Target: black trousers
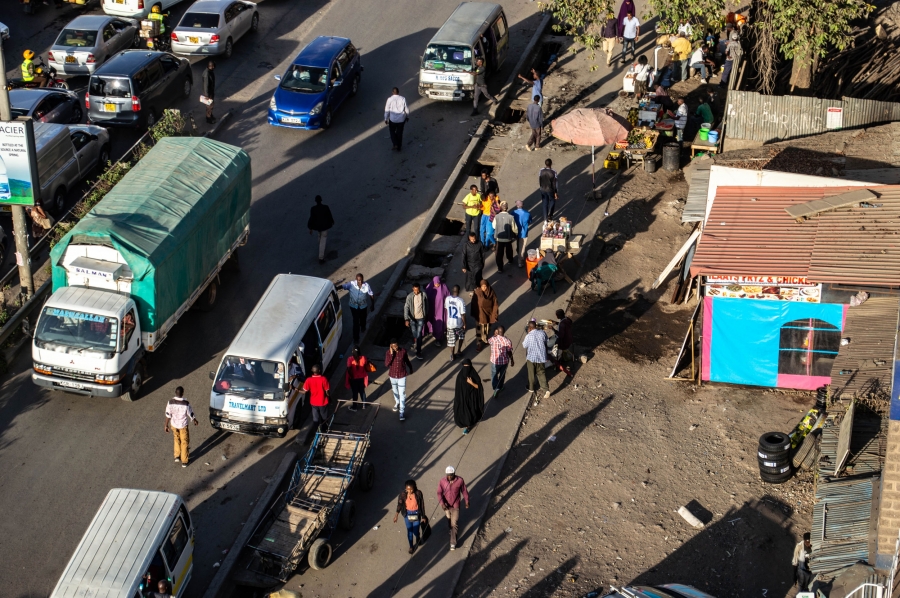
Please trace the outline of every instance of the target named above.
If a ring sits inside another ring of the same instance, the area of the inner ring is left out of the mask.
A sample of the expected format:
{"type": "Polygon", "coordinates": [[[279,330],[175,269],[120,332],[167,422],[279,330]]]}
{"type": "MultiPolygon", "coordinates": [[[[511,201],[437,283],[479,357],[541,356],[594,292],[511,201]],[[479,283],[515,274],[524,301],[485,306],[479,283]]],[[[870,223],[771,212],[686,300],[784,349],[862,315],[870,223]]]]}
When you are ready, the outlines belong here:
{"type": "Polygon", "coordinates": [[[402,149],[402,144],[403,130],[406,122],[396,123],[391,121],[389,124],[389,131],[391,140],[393,146],[399,149],[402,149]]]}
{"type": "Polygon", "coordinates": [[[482,270],[475,271],[467,270],[466,275],[466,281],[465,285],[466,291],[473,292],[478,285],[482,279],[482,270]]]}
{"type": "Polygon", "coordinates": [[[513,241],[497,241],[496,257],[497,269],[501,272],[503,271],[504,263],[504,252],[507,260],[511,265],[513,263],[514,255],[512,245],[513,241]]]}
{"type": "Polygon", "coordinates": [[[352,334],[354,343],[358,343],[360,338],[360,333],[365,331],[366,327],[367,311],[365,308],[359,309],[351,307],[350,308],[352,319],[352,334]]]}

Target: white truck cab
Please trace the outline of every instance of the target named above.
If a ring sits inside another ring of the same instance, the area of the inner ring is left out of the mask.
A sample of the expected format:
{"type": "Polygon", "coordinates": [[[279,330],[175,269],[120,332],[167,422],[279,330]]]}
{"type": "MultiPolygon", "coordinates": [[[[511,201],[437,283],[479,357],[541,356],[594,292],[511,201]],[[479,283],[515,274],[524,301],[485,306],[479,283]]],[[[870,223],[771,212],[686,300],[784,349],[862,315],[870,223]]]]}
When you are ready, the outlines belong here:
{"type": "Polygon", "coordinates": [[[33,347],[33,382],[39,386],[89,396],[118,397],[137,393],[141,386],[143,373],[140,361],[145,351],[136,305],[130,294],[131,271],[115,249],[99,246],[73,246],[69,247],[63,265],[73,286],[63,287],[52,295],[42,309],[34,334],[33,347]]]}

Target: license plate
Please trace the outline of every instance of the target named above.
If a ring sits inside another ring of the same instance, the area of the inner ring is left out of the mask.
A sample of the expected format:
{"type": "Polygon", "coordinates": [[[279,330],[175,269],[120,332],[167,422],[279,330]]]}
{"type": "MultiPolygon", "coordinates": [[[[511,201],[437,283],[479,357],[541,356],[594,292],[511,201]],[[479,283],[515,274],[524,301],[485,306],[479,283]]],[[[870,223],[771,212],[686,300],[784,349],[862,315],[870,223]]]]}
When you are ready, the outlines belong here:
{"type": "Polygon", "coordinates": [[[220,423],[219,422],[219,426],[221,429],[235,431],[240,431],[240,426],[236,424],[220,423]]]}
{"type": "Polygon", "coordinates": [[[302,119],[294,117],[282,117],[281,121],[285,123],[303,124],[302,123],[302,119]]]}
{"type": "Polygon", "coordinates": [[[104,111],[109,112],[116,112],[117,108],[115,104],[113,103],[105,103],[100,105],[102,106],[104,111]]]}
{"type": "Polygon", "coordinates": [[[190,37],[188,38],[190,42],[191,43],[198,44],[199,42],[199,38],[197,37],[190,37]]]}
{"type": "Polygon", "coordinates": [[[124,4],[124,0],[115,0],[115,3],[120,4],[124,4]]]}
{"type": "Polygon", "coordinates": [[[67,381],[61,381],[57,383],[63,387],[81,390],[84,389],[84,385],[80,383],[71,382],[67,381]]]}
{"type": "Polygon", "coordinates": [[[73,56],[66,56],[65,62],[68,63],[74,63],[76,62],[76,58],[73,56]]]}

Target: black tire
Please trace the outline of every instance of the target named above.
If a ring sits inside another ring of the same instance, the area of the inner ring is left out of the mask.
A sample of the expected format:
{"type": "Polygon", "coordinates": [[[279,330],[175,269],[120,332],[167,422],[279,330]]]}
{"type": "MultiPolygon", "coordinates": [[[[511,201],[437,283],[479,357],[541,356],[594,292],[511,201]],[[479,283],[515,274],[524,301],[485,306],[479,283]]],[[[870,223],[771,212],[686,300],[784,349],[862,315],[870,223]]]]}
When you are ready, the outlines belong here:
{"type": "Polygon", "coordinates": [[[347,531],[353,528],[355,521],[355,502],[351,499],[346,499],[342,508],[340,516],[340,528],[347,531]]]}
{"type": "Polygon", "coordinates": [[[761,475],[775,476],[776,477],[788,474],[791,474],[793,470],[790,463],[773,467],[760,465],[759,470],[761,475]]]}
{"type": "Polygon", "coordinates": [[[236,248],[232,253],[232,254],[223,266],[223,270],[234,272],[240,272],[239,254],[236,248]]]}
{"type": "Polygon", "coordinates": [[[787,481],[794,475],[790,472],[777,476],[764,473],[760,471],[760,477],[763,482],[774,484],[779,484],[783,483],[787,481]]]}
{"type": "Polygon", "coordinates": [[[130,377],[127,388],[121,397],[122,401],[131,402],[137,400],[144,380],[144,367],[142,362],[139,362],[136,366],[134,371],[130,377]]]}
{"type": "Polygon", "coordinates": [[[98,158],[98,169],[101,173],[106,169],[110,159],[110,147],[107,143],[106,145],[102,146],[98,158]]]}
{"type": "Polygon", "coordinates": [[[80,124],[83,117],[83,111],[81,107],[80,103],[76,104],[75,111],[73,116],[73,120],[72,124],[80,124]]]}
{"type": "Polygon", "coordinates": [[[762,435],[759,439],[759,456],[771,460],[776,460],[782,458],[785,454],[789,454],[791,447],[791,441],[789,435],[779,432],[769,432],[762,435]]]}
{"type": "Polygon", "coordinates": [[[332,548],[325,539],[319,538],[314,541],[308,552],[308,562],[311,568],[315,570],[322,570],[329,564],[333,553],[332,548]]]}
{"type": "Polygon", "coordinates": [[[323,116],[322,125],[325,130],[331,127],[332,123],[333,114],[330,108],[326,108],[326,112],[323,116]]]}
{"type": "Polygon", "coordinates": [[[374,465],[370,462],[364,461],[361,465],[358,475],[358,482],[359,489],[365,492],[371,490],[374,485],[375,473],[374,465]]]}
{"type": "Polygon", "coordinates": [[[762,469],[766,468],[774,470],[777,469],[781,469],[785,467],[791,467],[792,463],[789,459],[771,460],[760,458],[758,456],[758,466],[762,469]]]}
{"type": "Polygon", "coordinates": [[[359,75],[356,75],[353,80],[350,95],[353,96],[357,95],[358,91],[359,91],[360,77],[359,75]]]}
{"type": "Polygon", "coordinates": [[[65,207],[66,193],[66,189],[60,185],[55,192],[50,206],[51,212],[57,215],[57,216],[62,215],[65,207]]]}
{"type": "Polygon", "coordinates": [[[186,78],[184,83],[182,92],[185,99],[190,97],[192,87],[192,83],[190,79],[186,78]]]}
{"type": "Polygon", "coordinates": [[[231,57],[233,52],[233,42],[231,38],[228,38],[226,42],[225,49],[223,55],[226,59],[231,57]]]}
{"type": "Polygon", "coordinates": [[[204,312],[208,312],[211,311],[215,303],[217,296],[217,281],[213,280],[204,291],[198,303],[199,309],[204,312]]]}
{"type": "Polygon", "coordinates": [[[140,48],[142,44],[143,38],[141,38],[140,33],[136,31],[134,35],[133,44],[132,48],[140,48]]]}
{"type": "Polygon", "coordinates": [[[250,31],[254,33],[258,32],[259,22],[259,17],[258,13],[255,13],[252,18],[251,23],[250,31]]]}

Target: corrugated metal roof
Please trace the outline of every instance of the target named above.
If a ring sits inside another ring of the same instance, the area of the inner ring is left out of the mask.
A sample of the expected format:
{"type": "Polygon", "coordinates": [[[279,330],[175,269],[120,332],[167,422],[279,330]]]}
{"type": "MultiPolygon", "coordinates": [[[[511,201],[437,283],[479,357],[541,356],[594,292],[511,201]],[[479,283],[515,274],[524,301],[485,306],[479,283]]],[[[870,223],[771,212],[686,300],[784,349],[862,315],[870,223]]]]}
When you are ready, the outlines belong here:
{"type": "Polygon", "coordinates": [[[682,215],[682,222],[701,222],[705,219],[707,204],[707,199],[711,172],[710,168],[711,164],[700,167],[695,171],[691,178],[688,194],[682,215]]]}
{"type": "Polygon", "coordinates": [[[894,287],[900,286],[900,186],[871,188],[880,196],[868,202],[881,207],[850,207],[820,214],[805,225],[817,222],[817,232],[809,268],[809,278],[818,282],[829,282],[894,287]]]}
{"type": "Polygon", "coordinates": [[[848,307],[844,329],[841,337],[849,339],[849,344],[840,347],[831,372],[833,396],[837,398],[850,398],[858,396],[867,396],[874,392],[882,391],[890,393],[891,389],[894,346],[898,328],[898,314],[900,303],[897,298],[871,298],[861,305],[848,307]]]}
{"type": "Polygon", "coordinates": [[[771,187],[719,187],[691,266],[691,276],[699,275],[807,276],[816,233],[816,225],[811,221],[800,224],[784,211],[787,207],[822,198],[826,192],[834,194],[852,187],[811,188],[771,187]]]}

